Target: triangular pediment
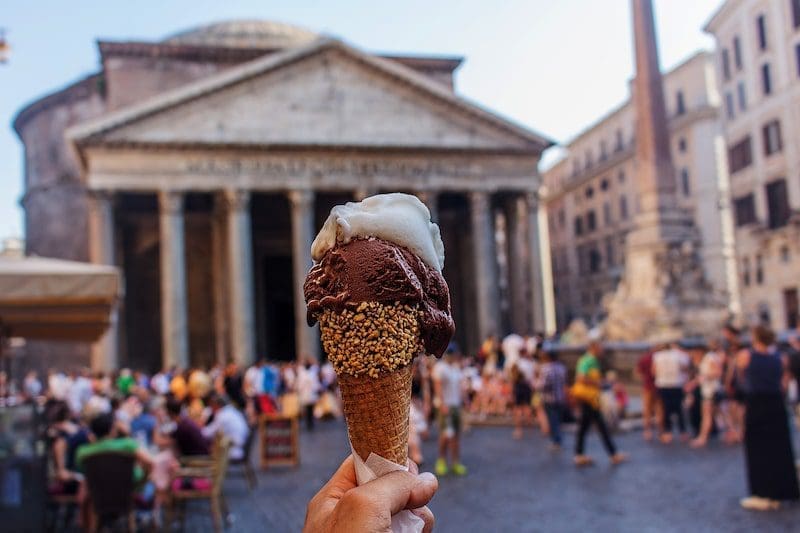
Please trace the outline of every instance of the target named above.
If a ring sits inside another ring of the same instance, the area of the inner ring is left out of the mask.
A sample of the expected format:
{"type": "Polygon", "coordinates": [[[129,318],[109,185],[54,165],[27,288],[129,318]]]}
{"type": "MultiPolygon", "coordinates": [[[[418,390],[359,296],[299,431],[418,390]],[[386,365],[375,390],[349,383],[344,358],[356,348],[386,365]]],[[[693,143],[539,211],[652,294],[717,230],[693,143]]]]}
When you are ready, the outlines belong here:
{"type": "Polygon", "coordinates": [[[541,151],[549,144],[549,140],[494,115],[450,93],[449,89],[402,65],[360,52],[338,41],[322,41],[301,49],[256,60],[74,128],[69,135],[79,143],[203,144],[276,146],[281,145],[456,149],[541,151]]]}

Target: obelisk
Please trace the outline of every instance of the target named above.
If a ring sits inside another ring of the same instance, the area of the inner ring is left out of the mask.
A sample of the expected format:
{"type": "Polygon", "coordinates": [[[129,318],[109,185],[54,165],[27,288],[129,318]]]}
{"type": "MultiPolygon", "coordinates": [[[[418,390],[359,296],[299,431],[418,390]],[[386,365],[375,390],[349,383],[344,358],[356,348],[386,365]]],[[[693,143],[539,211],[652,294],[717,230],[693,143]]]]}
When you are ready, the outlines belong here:
{"type": "Polygon", "coordinates": [[[635,220],[635,228],[626,237],[624,274],[615,294],[609,303],[606,332],[612,339],[637,341],[702,334],[715,329],[720,319],[719,306],[714,300],[711,288],[705,277],[699,254],[699,237],[690,214],[678,207],[675,171],[671,159],[668,124],[663,92],[663,82],[660,70],[652,4],[652,0],[631,0],[633,25],[636,73],[633,88],[633,98],[636,117],[635,136],[635,184],[639,205],[635,220]]]}

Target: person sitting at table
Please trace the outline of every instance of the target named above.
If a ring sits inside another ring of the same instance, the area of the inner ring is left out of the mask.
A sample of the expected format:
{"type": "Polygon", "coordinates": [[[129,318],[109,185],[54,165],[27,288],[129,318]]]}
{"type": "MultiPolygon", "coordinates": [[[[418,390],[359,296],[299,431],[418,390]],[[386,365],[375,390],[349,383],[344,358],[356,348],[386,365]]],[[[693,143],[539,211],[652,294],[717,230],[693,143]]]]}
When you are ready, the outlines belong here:
{"type": "Polygon", "coordinates": [[[212,411],[212,418],[202,430],[203,437],[211,440],[215,434],[221,433],[231,441],[229,458],[233,460],[242,459],[245,455],[244,448],[250,429],[244,416],[235,406],[227,402],[224,397],[217,394],[211,394],[207,399],[207,403],[212,411]]]}
{"type": "Polygon", "coordinates": [[[90,423],[90,429],[93,438],[91,442],[78,447],[76,455],[76,465],[81,468],[86,459],[96,454],[111,452],[120,453],[129,453],[135,457],[136,463],[134,470],[134,481],[137,485],[145,480],[145,472],[152,469],[152,459],[147,450],[139,446],[135,439],[125,436],[119,436],[113,413],[103,413],[93,418],[90,423]]]}
{"type": "Polygon", "coordinates": [[[52,494],[77,494],[82,478],[76,467],[76,451],[80,446],[89,442],[89,432],[83,427],[70,420],[70,409],[65,402],[61,401],[52,407],[52,424],[47,432],[52,440],[51,449],[54,473],[55,477],[48,490],[52,494]]]}
{"type": "Polygon", "coordinates": [[[167,415],[172,422],[174,426],[168,434],[161,437],[157,442],[161,445],[171,445],[176,451],[178,456],[187,456],[210,455],[210,449],[209,441],[204,437],[199,426],[189,418],[182,413],[182,405],[180,401],[173,397],[169,397],[166,403],[166,411],[167,415]]]}

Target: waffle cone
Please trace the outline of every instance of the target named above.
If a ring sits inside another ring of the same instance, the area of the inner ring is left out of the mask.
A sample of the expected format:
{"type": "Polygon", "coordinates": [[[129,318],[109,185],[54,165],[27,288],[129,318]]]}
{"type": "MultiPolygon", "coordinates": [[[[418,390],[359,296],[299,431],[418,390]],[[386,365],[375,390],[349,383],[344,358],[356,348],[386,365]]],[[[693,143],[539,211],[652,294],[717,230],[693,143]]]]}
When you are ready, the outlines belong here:
{"type": "Polygon", "coordinates": [[[409,413],[411,397],[411,364],[374,378],[365,376],[356,377],[342,373],[338,377],[344,412],[351,444],[356,453],[366,461],[371,452],[397,464],[406,465],[408,448],[409,413]]]}

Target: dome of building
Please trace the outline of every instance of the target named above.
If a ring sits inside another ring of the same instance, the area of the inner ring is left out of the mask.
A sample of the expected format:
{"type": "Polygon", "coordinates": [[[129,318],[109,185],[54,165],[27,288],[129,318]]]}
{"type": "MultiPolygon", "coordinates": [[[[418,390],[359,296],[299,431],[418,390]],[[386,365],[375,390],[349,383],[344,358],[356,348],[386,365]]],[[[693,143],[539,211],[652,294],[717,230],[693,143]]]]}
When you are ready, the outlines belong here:
{"type": "Polygon", "coordinates": [[[301,46],[317,39],[319,35],[306,29],[291,25],[272,21],[260,20],[237,20],[220,22],[192,28],[169,37],[163,41],[172,44],[202,46],[210,46],[236,48],[261,48],[265,49],[286,48],[301,46]]]}

